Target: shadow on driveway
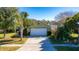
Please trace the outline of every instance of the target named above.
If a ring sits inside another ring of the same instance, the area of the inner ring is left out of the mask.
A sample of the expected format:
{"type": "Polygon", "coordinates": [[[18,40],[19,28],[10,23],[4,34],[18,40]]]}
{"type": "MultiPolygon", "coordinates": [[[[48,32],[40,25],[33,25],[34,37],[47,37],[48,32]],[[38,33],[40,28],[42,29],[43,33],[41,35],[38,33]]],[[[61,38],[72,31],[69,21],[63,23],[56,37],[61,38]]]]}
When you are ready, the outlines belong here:
{"type": "Polygon", "coordinates": [[[40,48],[42,48],[41,52],[42,51],[55,51],[57,50],[53,47],[48,38],[45,38],[44,40],[40,42],[41,46],[40,48]]]}
{"type": "Polygon", "coordinates": [[[47,36],[27,36],[27,38],[38,38],[45,37],[47,36]]]}

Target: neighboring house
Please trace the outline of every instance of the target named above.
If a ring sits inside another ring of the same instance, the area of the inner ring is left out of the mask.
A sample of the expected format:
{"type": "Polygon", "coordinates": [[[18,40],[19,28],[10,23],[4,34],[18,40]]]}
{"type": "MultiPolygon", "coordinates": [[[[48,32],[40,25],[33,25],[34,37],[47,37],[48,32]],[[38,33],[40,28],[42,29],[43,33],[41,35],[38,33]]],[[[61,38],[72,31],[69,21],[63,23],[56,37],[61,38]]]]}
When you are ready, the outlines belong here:
{"type": "Polygon", "coordinates": [[[53,21],[51,23],[51,32],[53,33],[57,31],[58,23],[59,22],[53,21]]]}

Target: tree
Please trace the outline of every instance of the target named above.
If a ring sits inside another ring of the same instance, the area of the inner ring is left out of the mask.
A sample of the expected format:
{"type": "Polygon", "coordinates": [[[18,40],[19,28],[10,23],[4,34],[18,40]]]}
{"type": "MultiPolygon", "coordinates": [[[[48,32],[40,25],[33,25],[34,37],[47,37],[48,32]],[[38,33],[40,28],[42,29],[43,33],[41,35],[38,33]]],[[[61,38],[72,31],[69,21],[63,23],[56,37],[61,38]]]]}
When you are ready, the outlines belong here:
{"type": "Polygon", "coordinates": [[[26,12],[20,12],[22,13],[18,13],[16,16],[19,23],[20,31],[20,35],[21,39],[19,40],[22,40],[23,36],[23,29],[25,28],[26,18],[28,15],[28,13],[26,12]]]}
{"type": "Polygon", "coordinates": [[[63,12],[58,14],[55,18],[55,20],[62,24],[65,22],[66,18],[74,16],[76,13],[77,12],[73,12],[69,11],[67,12],[63,12]]]}
{"type": "MultiPolygon", "coordinates": [[[[57,32],[55,33],[57,37],[57,40],[59,38],[63,39],[67,37],[69,33],[70,32],[69,27],[66,24],[68,24],[68,23],[65,23],[70,20],[70,18],[72,18],[76,14],[76,12],[63,12],[58,14],[58,15],[55,17],[55,20],[57,21],[58,24],[58,26],[57,26],[58,28],[57,28],[57,32]],[[60,35],[60,33],[62,34],[60,35]],[[63,25],[61,26],[61,25],[63,25]]],[[[70,25],[69,26],[70,26],[70,25]]],[[[70,27],[71,28],[71,27],[70,27]]]]}
{"type": "Polygon", "coordinates": [[[57,40],[59,38],[63,38],[64,37],[69,39],[73,37],[70,36],[70,34],[74,33],[76,29],[78,29],[77,21],[78,23],[79,21],[79,13],[75,14],[74,16],[66,18],[66,20],[63,25],[63,27],[59,27],[57,31],[57,40]],[[61,36],[60,34],[61,32],[61,36]]]}
{"type": "Polygon", "coordinates": [[[22,41],[23,35],[23,30],[25,27],[26,17],[27,19],[28,13],[26,12],[22,12],[21,15],[21,26],[20,31],[21,39],[22,41]]]}
{"type": "Polygon", "coordinates": [[[14,8],[9,7],[11,8],[7,7],[1,7],[0,10],[0,30],[1,28],[4,32],[4,40],[6,36],[6,30],[9,29],[13,29],[15,25],[15,21],[14,23],[16,12],[17,12],[17,8],[12,7],[14,8]]]}
{"type": "Polygon", "coordinates": [[[69,29],[67,30],[70,30],[72,32],[76,29],[78,28],[77,22],[79,21],[79,13],[75,14],[73,17],[67,18],[67,19],[64,25],[69,29]]]}

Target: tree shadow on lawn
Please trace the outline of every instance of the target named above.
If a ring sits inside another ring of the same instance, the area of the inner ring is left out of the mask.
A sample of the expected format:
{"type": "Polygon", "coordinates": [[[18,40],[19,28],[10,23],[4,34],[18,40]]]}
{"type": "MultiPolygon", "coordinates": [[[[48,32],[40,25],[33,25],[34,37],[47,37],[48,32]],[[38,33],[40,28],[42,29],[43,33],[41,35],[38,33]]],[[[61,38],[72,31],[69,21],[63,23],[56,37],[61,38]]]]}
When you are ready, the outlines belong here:
{"type": "Polygon", "coordinates": [[[47,38],[41,42],[39,43],[41,43],[41,47],[39,47],[43,49],[40,51],[55,51],[57,50],[53,47],[48,38],[47,38]]]}
{"type": "Polygon", "coordinates": [[[9,44],[14,41],[12,40],[0,40],[0,45],[9,44]]]}

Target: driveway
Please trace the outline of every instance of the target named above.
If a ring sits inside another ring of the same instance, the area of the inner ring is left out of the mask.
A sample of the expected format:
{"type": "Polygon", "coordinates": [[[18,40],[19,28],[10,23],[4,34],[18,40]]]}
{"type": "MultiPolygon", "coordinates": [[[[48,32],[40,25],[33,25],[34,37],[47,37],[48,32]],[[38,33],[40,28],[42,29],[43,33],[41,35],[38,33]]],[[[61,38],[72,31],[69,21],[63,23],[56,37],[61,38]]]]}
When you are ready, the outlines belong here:
{"type": "Polygon", "coordinates": [[[18,51],[55,51],[56,50],[49,41],[48,37],[29,37],[28,40],[18,51]]]}

